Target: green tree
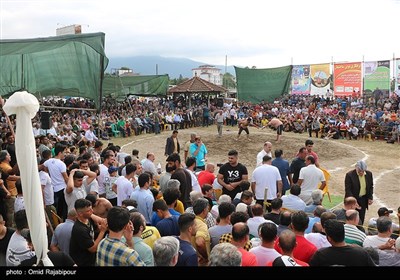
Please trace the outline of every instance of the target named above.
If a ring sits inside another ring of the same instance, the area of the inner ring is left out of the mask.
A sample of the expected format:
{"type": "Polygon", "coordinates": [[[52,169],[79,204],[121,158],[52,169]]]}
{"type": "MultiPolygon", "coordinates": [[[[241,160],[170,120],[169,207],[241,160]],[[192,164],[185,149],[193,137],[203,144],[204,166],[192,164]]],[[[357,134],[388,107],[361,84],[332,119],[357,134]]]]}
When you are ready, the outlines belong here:
{"type": "Polygon", "coordinates": [[[228,89],[231,88],[236,88],[236,86],[235,77],[230,73],[225,73],[223,76],[223,86],[228,89]]]}
{"type": "Polygon", "coordinates": [[[185,78],[180,74],[178,78],[174,78],[169,80],[169,84],[172,85],[177,85],[189,79],[187,78],[185,78]]]}
{"type": "Polygon", "coordinates": [[[182,74],[180,74],[177,80],[178,85],[179,84],[187,80],[187,78],[183,78],[182,74]]]}
{"type": "Polygon", "coordinates": [[[175,78],[171,79],[170,78],[169,84],[172,85],[177,85],[177,79],[175,78]]]}

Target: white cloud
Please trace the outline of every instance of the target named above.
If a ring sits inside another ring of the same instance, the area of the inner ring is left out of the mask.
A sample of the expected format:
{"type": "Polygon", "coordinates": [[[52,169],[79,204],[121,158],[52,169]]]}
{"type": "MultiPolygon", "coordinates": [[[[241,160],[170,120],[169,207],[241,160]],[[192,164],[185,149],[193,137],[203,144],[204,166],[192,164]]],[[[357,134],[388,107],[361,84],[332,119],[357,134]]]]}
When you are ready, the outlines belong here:
{"type": "Polygon", "coordinates": [[[71,0],[48,0],[36,1],[0,0],[0,39],[29,38],[54,36],[56,28],[72,24],[81,24],[84,33],[104,32],[106,36],[106,52],[109,57],[145,55],[158,55],[190,58],[216,64],[225,64],[225,55],[228,55],[228,65],[255,66],[259,68],[281,66],[291,64],[320,63],[333,61],[361,61],[364,55],[365,60],[391,59],[394,53],[399,47],[397,18],[400,11],[399,0],[342,0],[330,1],[308,0],[301,1],[293,0],[270,1],[256,0],[245,1],[241,0],[205,0],[197,2],[181,0],[148,0],[144,1],[98,0],[75,1],[71,0]]]}

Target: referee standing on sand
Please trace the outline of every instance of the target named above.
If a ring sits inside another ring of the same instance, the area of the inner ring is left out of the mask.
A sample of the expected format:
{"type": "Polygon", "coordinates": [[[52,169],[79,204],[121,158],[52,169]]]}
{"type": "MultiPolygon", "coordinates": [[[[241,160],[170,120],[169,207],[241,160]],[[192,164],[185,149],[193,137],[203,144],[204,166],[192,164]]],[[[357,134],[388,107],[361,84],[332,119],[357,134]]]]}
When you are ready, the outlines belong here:
{"type": "Polygon", "coordinates": [[[345,198],[350,196],[355,197],[361,209],[356,209],[359,211],[360,221],[362,225],[364,222],[365,215],[369,205],[373,204],[373,176],[371,172],[367,170],[367,166],[365,161],[360,160],[355,164],[355,169],[348,172],[345,176],[345,198]]]}

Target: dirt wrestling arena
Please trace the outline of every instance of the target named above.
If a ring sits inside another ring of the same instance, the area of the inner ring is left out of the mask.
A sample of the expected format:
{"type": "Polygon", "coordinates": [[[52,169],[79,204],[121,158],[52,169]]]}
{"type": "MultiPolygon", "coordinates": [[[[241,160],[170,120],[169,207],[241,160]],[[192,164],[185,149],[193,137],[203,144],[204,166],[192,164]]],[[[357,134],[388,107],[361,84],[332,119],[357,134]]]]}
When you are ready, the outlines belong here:
{"type": "MultiPolygon", "coordinates": [[[[384,206],[395,211],[392,215],[394,222],[399,223],[396,217],[397,209],[400,205],[400,143],[388,144],[382,140],[370,141],[362,140],[332,140],[318,139],[314,137],[314,151],[319,155],[320,166],[330,171],[331,177],[328,182],[329,192],[332,198],[332,203],[327,203],[328,197],[324,196],[324,205],[329,205],[330,208],[340,207],[343,199],[345,173],[353,169],[356,162],[362,159],[366,161],[369,170],[373,173],[374,181],[374,201],[366,215],[366,220],[377,215],[378,208],[384,206]]],[[[250,126],[250,142],[246,138],[244,131],[237,142],[235,138],[238,132],[238,127],[224,126],[222,138],[217,137],[217,129],[215,125],[204,128],[199,127],[179,130],[178,138],[181,148],[180,154],[183,159],[183,150],[185,142],[189,140],[192,132],[200,135],[208,150],[208,162],[223,163],[227,162],[227,154],[230,149],[236,149],[239,153],[239,161],[248,168],[249,178],[256,165],[256,155],[262,149],[264,141],[270,141],[273,145],[273,150],[282,149],[284,153],[284,158],[290,162],[295,156],[300,147],[304,146],[305,140],[309,138],[308,133],[298,134],[290,132],[283,132],[282,143],[275,144],[276,132],[268,128],[261,130],[250,126]]],[[[160,163],[164,170],[165,163],[164,149],[167,137],[171,135],[172,131],[168,130],[157,135],[153,134],[144,134],[127,138],[114,138],[110,140],[116,145],[120,145],[124,152],[131,154],[132,148],[140,151],[139,155],[141,159],[149,152],[155,152],[155,164],[160,163]]]]}

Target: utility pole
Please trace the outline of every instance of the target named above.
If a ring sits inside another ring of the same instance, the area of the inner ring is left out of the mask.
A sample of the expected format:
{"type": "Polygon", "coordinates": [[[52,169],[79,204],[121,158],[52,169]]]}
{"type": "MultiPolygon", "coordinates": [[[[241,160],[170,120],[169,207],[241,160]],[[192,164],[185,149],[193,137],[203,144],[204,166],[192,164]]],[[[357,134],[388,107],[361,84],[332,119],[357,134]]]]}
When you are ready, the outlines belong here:
{"type": "MultiPolygon", "coordinates": [[[[393,62],[392,66],[393,72],[394,88],[394,92],[397,92],[397,86],[396,88],[397,83],[396,70],[396,60],[395,53],[393,53],[393,62]]],[[[389,93],[390,95],[390,90],[391,88],[389,85],[389,93]]],[[[391,83],[390,84],[391,86],[391,83]]]]}
{"type": "Polygon", "coordinates": [[[156,64],[156,75],[158,75],[158,64],[156,64]]]}
{"type": "Polygon", "coordinates": [[[224,74],[228,73],[227,72],[227,54],[225,57],[225,73],[224,74]]]}

